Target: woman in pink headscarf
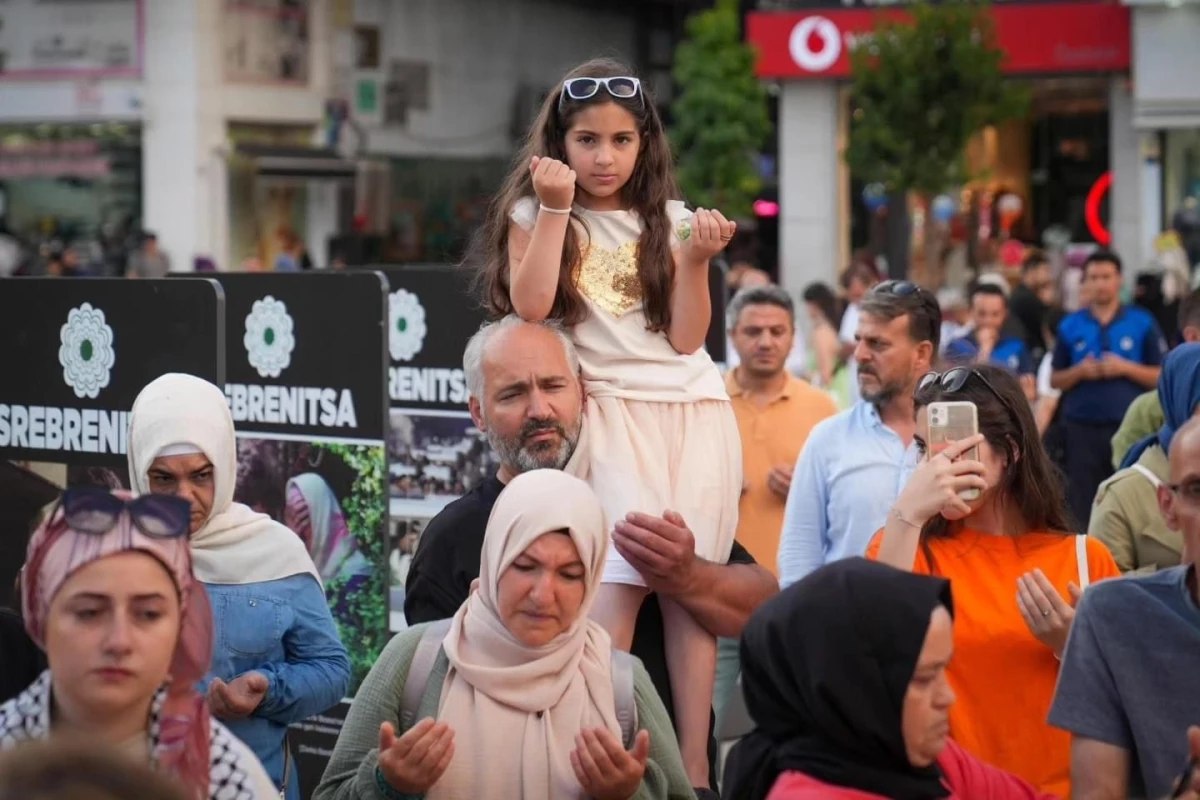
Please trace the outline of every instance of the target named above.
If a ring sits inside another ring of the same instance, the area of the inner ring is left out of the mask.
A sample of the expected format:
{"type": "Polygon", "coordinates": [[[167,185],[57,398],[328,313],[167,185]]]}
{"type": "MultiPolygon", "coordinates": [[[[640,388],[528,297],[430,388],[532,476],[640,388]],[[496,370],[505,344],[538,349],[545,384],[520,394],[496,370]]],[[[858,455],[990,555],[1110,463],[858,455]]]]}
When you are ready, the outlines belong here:
{"type": "Polygon", "coordinates": [[[99,489],[68,489],[60,505],[31,538],[22,575],[22,607],[29,635],[46,651],[49,668],[19,696],[0,707],[0,749],[10,750],[24,741],[46,739],[59,731],[100,741],[179,779],[195,800],[269,800],[279,794],[252,752],[211,717],[195,687],[208,670],[213,640],[211,612],[203,586],[194,579],[187,536],[190,506],[176,497],[151,495],[135,499],[127,492],[110,493],[99,489]]]}

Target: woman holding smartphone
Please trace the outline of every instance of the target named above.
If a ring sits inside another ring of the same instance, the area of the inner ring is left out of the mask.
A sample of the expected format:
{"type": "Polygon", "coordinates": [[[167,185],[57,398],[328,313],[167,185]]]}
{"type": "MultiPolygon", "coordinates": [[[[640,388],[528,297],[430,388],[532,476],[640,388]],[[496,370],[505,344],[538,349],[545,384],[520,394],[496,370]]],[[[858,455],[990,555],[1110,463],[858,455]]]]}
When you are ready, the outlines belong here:
{"type": "Polygon", "coordinates": [[[1060,478],[1044,451],[1030,407],[1016,378],[996,366],[978,365],[925,375],[916,389],[917,445],[926,455],[892,508],[885,526],[868,547],[867,557],[914,572],[951,579],[955,606],[955,654],[947,675],[958,700],[949,714],[951,739],[981,759],[1025,779],[1041,791],[1070,797],[1070,735],[1046,723],[1077,596],[1089,583],[1120,574],[1104,544],[1072,533],[1060,478]],[[934,434],[949,414],[948,402],[974,404],[978,434],[951,442],[934,454],[929,446],[932,414],[934,434]]]}

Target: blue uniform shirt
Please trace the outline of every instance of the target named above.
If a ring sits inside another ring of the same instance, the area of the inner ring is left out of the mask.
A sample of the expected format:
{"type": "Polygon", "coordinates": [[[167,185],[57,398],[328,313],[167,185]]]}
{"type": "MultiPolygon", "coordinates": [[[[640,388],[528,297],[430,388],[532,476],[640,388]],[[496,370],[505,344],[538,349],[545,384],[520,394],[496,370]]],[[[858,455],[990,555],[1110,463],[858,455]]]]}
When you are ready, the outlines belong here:
{"type": "MultiPolygon", "coordinates": [[[[1054,371],[1063,370],[1077,365],[1088,356],[1098,360],[1106,353],[1111,352],[1127,360],[1149,366],[1159,366],[1168,348],[1153,317],[1143,309],[1131,306],[1122,306],[1110,323],[1102,326],[1089,309],[1084,309],[1065,317],[1059,326],[1052,364],[1054,371]]],[[[1132,401],[1147,390],[1139,384],[1126,378],[1113,378],[1079,383],[1062,397],[1062,412],[1067,419],[1078,422],[1104,424],[1120,423],[1132,401]]]]}
{"type": "MultiPolygon", "coordinates": [[[[1003,336],[997,341],[989,360],[989,364],[1009,370],[1016,375],[1036,374],[1036,369],[1025,341],[1020,336],[1003,336]]],[[[966,362],[973,361],[978,353],[978,344],[975,331],[952,342],[946,347],[945,358],[952,362],[966,362]]]]}

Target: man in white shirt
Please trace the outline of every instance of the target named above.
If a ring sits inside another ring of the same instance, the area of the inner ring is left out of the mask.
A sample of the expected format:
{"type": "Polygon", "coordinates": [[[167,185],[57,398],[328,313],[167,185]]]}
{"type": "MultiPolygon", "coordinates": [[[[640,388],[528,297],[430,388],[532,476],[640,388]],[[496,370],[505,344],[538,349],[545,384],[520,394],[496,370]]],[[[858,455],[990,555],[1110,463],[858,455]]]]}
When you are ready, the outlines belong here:
{"type": "Polygon", "coordinates": [[[933,294],[908,281],[888,281],[875,286],[862,300],[854,355],[862,399],[850,408],[816,425],[801,451],[789,490],[779,551],[780,586],[790,585],[826,563],[846,557],[863,555],[872,535],[885,523],[888,511],[917,462],[916,451],[911,445],[915,426],[913,395],[916,384],[930,369],[939,347],[941,311],[933,294]]]}

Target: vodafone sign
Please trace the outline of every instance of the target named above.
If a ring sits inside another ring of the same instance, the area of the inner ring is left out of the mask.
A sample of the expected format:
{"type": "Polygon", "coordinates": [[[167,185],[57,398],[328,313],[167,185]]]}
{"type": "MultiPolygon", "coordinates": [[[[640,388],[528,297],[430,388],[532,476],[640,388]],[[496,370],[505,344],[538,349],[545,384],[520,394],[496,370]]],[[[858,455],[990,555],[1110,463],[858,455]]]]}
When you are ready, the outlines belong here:
{"type": "MultiPolygon", "coordinates": [[[[1016,75],[1124,72],[1131,68],[1131,20],[1129,7],[1098,1],[992,6],[998,43],[1006,53],[1004,71],[1016,75]]],[[[825,9],[818,12],[755,12],[747,15],[747,40],[759,49],[758,76],[769,78],[849,78],[851,44],[872,34],[880,14],[901,20],[907,15],[903,10],[825,9]]]]}
{"type": "Polygon", "coordinates": [[[823,16],[810,16],[802,19],[793,27],[789,39],[789,52],[794,62],[807,73],[824,73],[838,62],[842,51],[842,36],[835,23],[823,16]]]}

